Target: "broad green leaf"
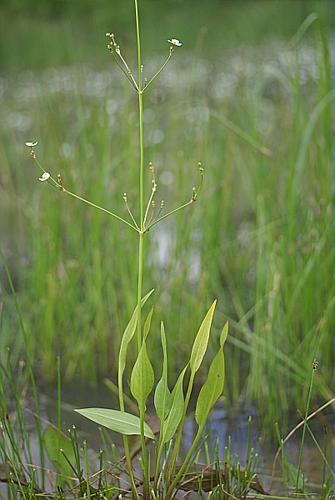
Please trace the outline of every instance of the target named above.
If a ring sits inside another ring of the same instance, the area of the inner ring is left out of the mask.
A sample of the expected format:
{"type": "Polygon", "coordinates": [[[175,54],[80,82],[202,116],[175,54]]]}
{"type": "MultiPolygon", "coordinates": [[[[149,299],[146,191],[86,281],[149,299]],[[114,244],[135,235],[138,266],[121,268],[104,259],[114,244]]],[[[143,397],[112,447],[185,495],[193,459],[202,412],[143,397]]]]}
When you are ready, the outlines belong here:
{"type": "Polygon", "coordinates": [[[143,336],[145,340],[146,340],[149,333],[151,327],[151,323],[153,314],[154,308],[152,307],[148,314],[144,324],[143,332],[143,336]]]}
{"type": "Polygon", "coordinates": [[[225,371],[225,367],[223,347],[228,334],[228,323],[226,323],[220,336],[220,347],[210,366],[207,379],[201,389],[198,397],[195,414],[195,418],[199,426],[200,427],[204,426],[207,418],[214,405],[222,394],[224,387],[225,371]]]}
{"type": "Polygon", "coordinates": [[[187,365],[180,374],[174,388],[172,392],[172,400],[171,409],[167,418],[163,423],[162,428],[162,435],[161,440],[162,444],[166,443],[172,439],[176,432],[180,422],[183,416],[184,408],[184,402],[183,383],[184,377],[187,367],[187,365]]]}
{"type": "Polygon", "coordinates": [[[145,408],[145,404],[149,394],[152,390],[154,383],[154,372],[150,361],[147,353],[146,344],[145,340],[143,338],[143,343],[132,371],[130,383],[130,387],[132,395],[136,400],[138,404],[139,408],[145,408]]]}
{"type": "MultiPolygon", "coordinates": [[[[119,354],[119,358],[118,367],[119,377],[122,377],[125,368],[126,360],[128,345],[132,339],[135,333],[137,325],[138,313],[138,307],[136,307],[130,320],[123,334],[120,347],[119,354]]],[[[152,290],[142,299],[141,304],[142,308],[154,290],[152,290]]]]}
{"type": "Polygon", "coordinates": [[[192,373],[195,374],[200,366],[204,356],[207,349],[210,331],[216,304],[216,299],[210,308],[207,313],[199,329],[193,344],[190,361],[190,368],[192,373]]]}
{"type": "MultiPolygon", "coordinates": [[[[140,418],[129,413],[116,410],[101,408],[85,408],[74,410],[77,412],[96,423],[116,432],[126,435],[141,435],[140,426],[140,418]]],[[[152,430],[145,422],[144,427],[144,432],[145,436],[151,439],[154,439],[154,435],[152,430]]]]}
{"type": "Polygon", "coordinates": [[[161,339],[163,354],[163,361],[162,374],[161,378],[156,387],[154,398],[154,403],[157,415],[160,418],[161,422],[166,418],[170,410],[172,401],[172,397],[170,391],[168,387],[167,376],[168,361],[167,360],[167,349],[165,331],[163,322],[161,322],[161,339]]]}
{"type": "Polygon", "coordinates": [[[73,471],[66,458],[75,466],[76,460],[71,440],[61,431],[53,426],[48,425],[44,431],[43,435],[45,444],[45,448],[49,459],[52,463],[57,471],[63,476],[69,478],[73,477],[73,471]]]}
{"type": "Polygon", "coordinates": [[[195,418],[200,428],[204,425],[209,414],[216,402],[222,394],[224,386],[224,356],[222,350],[220,349],[214,358],[210,366],[207,379],[200,391],[198,398],[196,407],[195,418]]]}

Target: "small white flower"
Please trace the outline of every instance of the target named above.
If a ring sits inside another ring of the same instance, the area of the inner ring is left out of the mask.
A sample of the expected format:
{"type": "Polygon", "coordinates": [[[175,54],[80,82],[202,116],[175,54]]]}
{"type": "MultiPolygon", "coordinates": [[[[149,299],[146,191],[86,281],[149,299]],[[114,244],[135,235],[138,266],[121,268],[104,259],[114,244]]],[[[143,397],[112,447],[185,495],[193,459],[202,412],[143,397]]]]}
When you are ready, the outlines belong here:
{"type": "Polygon", "coordinates": [[[48,172],[44,172],[41,176],[40,178],[39,176],[39,180],[43,182],[48,180],[50,178],[50,174],[48,172]]]}
{"type": "Polygon", "coordinates": [[[26,146],[32,148],[34,147],[39,143],[36,141],[32,142],[25,142],[25,144],[26,146]]]}
{"type": "Polygon", "coordinates": [[[180,47],[182,46],[182,42],[180,40],[173,38],[172,38],[168,40],[169,43],[175,46],[180,47]]]}

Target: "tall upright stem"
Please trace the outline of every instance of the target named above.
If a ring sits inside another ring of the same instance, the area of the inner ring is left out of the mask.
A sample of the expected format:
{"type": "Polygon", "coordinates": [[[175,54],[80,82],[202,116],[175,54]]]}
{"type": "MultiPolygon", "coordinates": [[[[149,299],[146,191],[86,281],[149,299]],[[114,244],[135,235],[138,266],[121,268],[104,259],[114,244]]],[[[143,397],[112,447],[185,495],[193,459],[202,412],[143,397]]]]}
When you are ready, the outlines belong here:
{"type": "Polygon", "coordinates": [[[142,295],[143,279],[143,253],[144,233],[139,233],[138,248],[138,267],[137,290],[137,304],[138,312],[137,335],[137,339],[138,353],[141,347],[142,341],[142,329],[141,324],[142,326],[141,302],[142,295]]]}
{"type": "MultiPolygon", "coordinates": [[[[132,466],[132,462],[130,450],[128,436],[123,434],[123,441],[126,461],[129,473],[130,481],[134,499],[139,500],[139,496],[137,490],[132,466]]],[[[119,401],[120,409],[123,413],[125,410],[122,382],[122,374],[121,377],[119,372],[118,384],[119,390],[119,401]]]]}
{"type": "MultiPolygon", "coordinates": [[[[140,153],[139,176],[139,200],[140,222],[140,226],[138,246],[138,266],[137,289],[137,305],[138,311],[137,338],[138,353],[142,345],[142,322],[141,305],[143,282],[143,266],[144,220],[144,135],[143,112],[143,93],[142,70],[141,53],[140,30],[138,0],[134,0],[135,8],[136,29],[137,49],[138,79],[137,85],[138,97],[139,123],[139,145],[140,153]]],[[[143,474],[144,478],[143,487],[143,497],[147,499],[149,488],[149,476],[148,459],[145,441],[144,426],[145,408],[141,404],[140,411],[140,420],[141,442],[143,465],[143,474]]]]}
{"type": "Polygon", "coordinates": [[[137,334],[137,340],[138,350],[140,349],[142,341],[141,316],[141,304],[143,281],[143,240],[144,232],[143,234],[144,214],[144,135],[143,112],[143,100],[142,77],[141,47],[140,36],[139,12],[138,7],[138,0],[134,0],[135,4],[136,33],[137,45],[138,80],[137,86],[138,88],[138,99],[139,121],[139,145],[140,153],[139,176],[139,200],[140,222],[140,228],[138,248],[138,269],[137,292],[138,317],[137,334]]]}

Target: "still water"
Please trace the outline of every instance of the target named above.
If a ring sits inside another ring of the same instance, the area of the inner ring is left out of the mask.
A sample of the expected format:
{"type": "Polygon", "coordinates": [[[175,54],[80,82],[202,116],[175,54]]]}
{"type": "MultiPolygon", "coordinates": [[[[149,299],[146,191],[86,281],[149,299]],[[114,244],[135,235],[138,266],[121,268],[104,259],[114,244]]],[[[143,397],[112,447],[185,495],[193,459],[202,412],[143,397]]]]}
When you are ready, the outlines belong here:
{"type": "MultiPolygon", "coordinates": [[[[246,460],[246,451],[249,441],[251,447],[258,456],[257,460],[256,471],[265,490],[274,494],[284,494],[287,488],[281,468],[281,460],[279,456],[274,470],[274,462],[279,443],[274,438],[274,429],[264,429],[255,408],[245,408],[237,413],[227,407],[223,399],[212,411],[206,430],[209,456],[214,463],[217,452],[220,460],[224,461],[227,447],[230,443],[233,461],[240,462],[243,468],[246,460]]],[[[317,444],[307,432],[305,440],[303,456],[303,469],[306,479],[311,486],[311,491],[318,491],[324,472],[324,462],[321,456],[318,446],[324,451],[325,447],[329,466],[335,474],[335,420],[333,410],[330,405],[325,411],[309,421],[310,427],[317,444]]],[[[75,413],[74,409],[88,406],[93,407],[118,408],[117,398],[106,388],[90,389],[84,388],[80,389],[66,386],[63,391],[63,419],[64,429],[73,425],[77,427],[80,437],[87,440],[92,452],[92,458],[102,445],[96,425],[75,413]]],[[[300,427],[285,444],[285,454],[288,461],[293,464],[297,464],[302,433],[300,427]]],[[[185,426],[182,449],[184,453],[188,450],[196,433],[197,426],[191,411],[185,426]]],[[[55,421],[57,409],[55,401],[46,396],[43,399],[45,418],[55,421]]],[[[301,420],[298,416],[291,415],[289,424],[282,434],[283,439],[301,420]]],[[[121,444],[120,436],[111,432],[115,444],[121,444]]],[[[199,458],[199,462],[206,463],[206,458],[203,452],[199,458]]],[[[32,436],[33,440],[37,438],[32,436]]]]}

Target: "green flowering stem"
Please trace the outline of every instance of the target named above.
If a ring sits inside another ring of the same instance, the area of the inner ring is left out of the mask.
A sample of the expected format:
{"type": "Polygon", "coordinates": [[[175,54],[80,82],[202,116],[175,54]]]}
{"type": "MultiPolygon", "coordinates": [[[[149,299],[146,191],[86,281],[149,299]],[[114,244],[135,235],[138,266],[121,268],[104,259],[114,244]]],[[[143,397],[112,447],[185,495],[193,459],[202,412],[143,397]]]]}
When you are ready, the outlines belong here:
{"type": "MultiPolygon", "coordinates": [[[[122,436],[128,470],[129,476],[134,497],[137,500],[139,500],[139,496],[137,490],[134,477],[131,455],[130,450],[128,436],[123,434],[122,436]]],[[[119,403],[121,411],[125,411],[124,398],[123,391],[122,376],[120,381],[119,377],[119,403]]]]}
{"type": "Polygon", "coordinates": [[[170,47],[169,55],[163,64],[159,69],[145,85],[143,89],[144,92],[150,85],[159,75],[164,69],[169,62],[172,56],[173,51],[173,47],[170,47]]]}
{"type": "MultiPolygon", "coordinates": [[[[137,86],[138,92],[139,130],[139,144],[140,154],[139,177],[139,198],[140,220],[140,228],[138,246],[138,269],[137,292],[138,321],[137,326],[137,345],[139,354],[142,343],[142,319],[141,304],[143,284],[144,238],[144,152],[144,133],[143,110],[143,98],[142,75],[143,71],[141,59],[141,52],[140,29],[139,17],[138,0],[134,0],[136,29],[137,52],[138,78],[137,86]]],[[[143,495],[145,499],[149,491],[149,477],[148,458],[145,440],[144,429],[144,424],[145,410],[142,406],[140,409],[140,420],[141,442],[143,465],[143,480],[144,488],[143,495]]]]}
{"type": "Polygon", "coordinates": [[[127,221],[118,215],[90,201],[70,191],[65,188],[62,188],[62,191],[67,194],[97,209],[110,215],[121,222],[122,222],[133,229],[137,232],[138,232],[137,228],[132,224],[127,221]]]}
{"type": "Polygon", "coordinates": [[[192,199],[180,206],[174,209],[160,217],[154,221],[145,228],[146,233],[148,231],[157,224],[163,220],[175,214],[181,210],[194,203],[195,199],[192,198],[192,199]]]}
{"type": "MultiPolygon", "coordinates": [[[[153,227],[165,219],[177,213],[187,207],[191,205],[196,201],[199,194],[200,194],[203,182],[204,170],[200,162],[198,163],[199,169],[200,178],[199,182],[198,187],[192,187],[192,195],[190,200],[185,203],[161,216],[158,216],[157,219],[147,225],[144,229],[145,232],[149,231],[153,227]]],[[[154,185],[156,190],[156,182],[154,185]]]]}

